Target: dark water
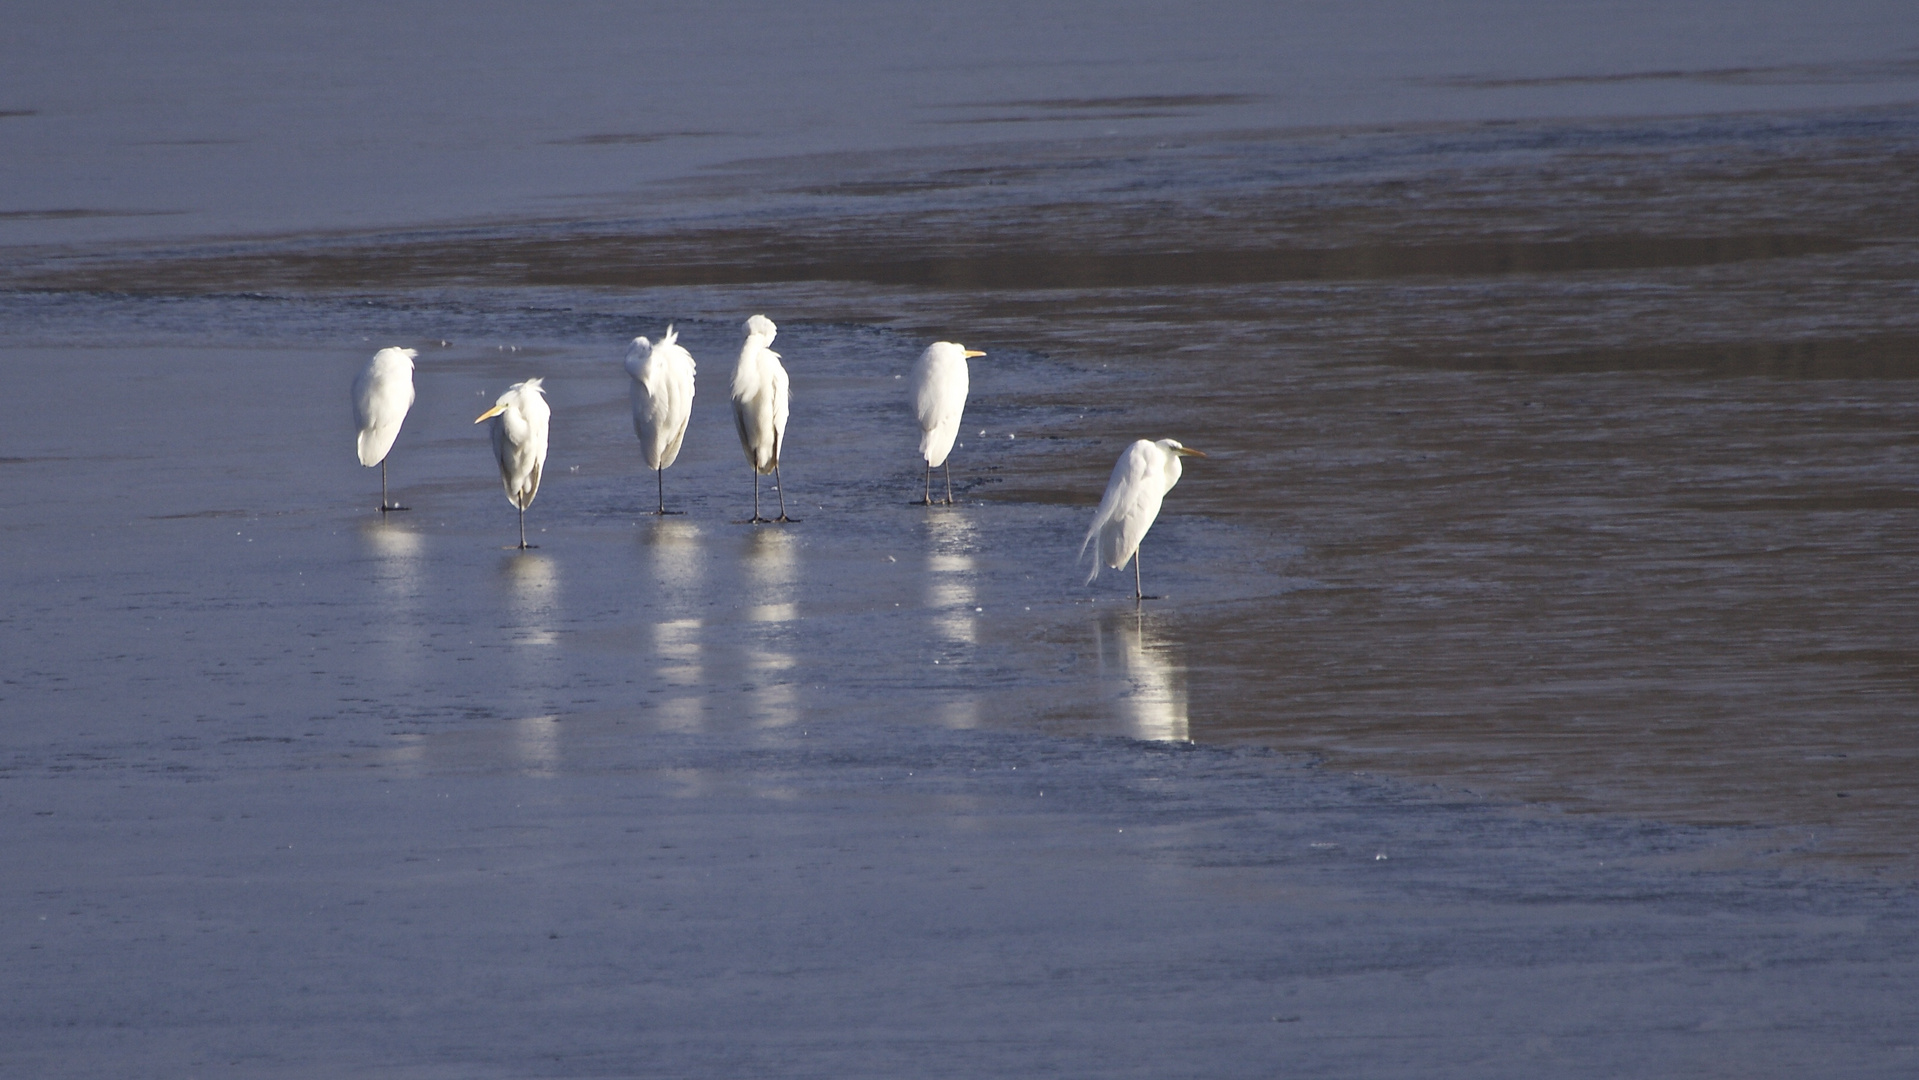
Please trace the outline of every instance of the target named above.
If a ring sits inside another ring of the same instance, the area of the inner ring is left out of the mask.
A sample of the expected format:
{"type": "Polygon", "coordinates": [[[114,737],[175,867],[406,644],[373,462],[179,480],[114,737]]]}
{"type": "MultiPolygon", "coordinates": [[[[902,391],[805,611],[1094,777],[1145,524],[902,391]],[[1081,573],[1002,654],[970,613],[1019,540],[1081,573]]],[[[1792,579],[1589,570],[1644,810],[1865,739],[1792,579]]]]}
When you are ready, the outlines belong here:
{"type": "Polygon", "coordinates": [[[925,29],[886,8],[659,7],[651,25],[585,6],[530,26],[505,7],[416,23],[348,4],[326,18],[199,9],[81,24],[45,11],[9,28],[15,83],[0,96],[0,363],[22,396],[3,432],[0,803],[10,815],[5,1062],[107,1076],[148,1058],[214,1071],[505,1067],[533,1073],[939,1075],[913,1054],[946,1048],[954,1071],[1265,1075],[1282,1059],[1310,1074],[1603,1075],[1712,1069],[1900,1075],[1909,1061],[1919,693],[1919,110],[1899,6],[1576,12],[1490,5],[1444,19],[1392,4],[1353,15],[1129,8],[1089,34],[1076,5],[983,11],[938,27],[963,75],[884,60],[925,29]],[[756,530],[724,395],[745,315],[775,318],[795,390],[784,475],[797,526],[756,530]],[[1115,455],[1132,438],[1172,436],[1201,449],[1142,549],[1149,604],[1072,558],[1115,455]],[[627,416],[624,342],[673,322],[701,365],[693,425],[658,519],[627,416]],[[924,509],[901,375],[933,338],[984,349],[953,468],[960,506],[924,509]],[[476,415],[510,382],[539,375],[554,406],[552,453],[521,554],[476,415]],[[379,517],[377,477],[352,462],[345,387],[374,348],[419,348],[418,400],[389,464],[404,514],[379,517]],[[444,1045],[421,1049],[364,1012],[411,1007],[444,1045]]]}

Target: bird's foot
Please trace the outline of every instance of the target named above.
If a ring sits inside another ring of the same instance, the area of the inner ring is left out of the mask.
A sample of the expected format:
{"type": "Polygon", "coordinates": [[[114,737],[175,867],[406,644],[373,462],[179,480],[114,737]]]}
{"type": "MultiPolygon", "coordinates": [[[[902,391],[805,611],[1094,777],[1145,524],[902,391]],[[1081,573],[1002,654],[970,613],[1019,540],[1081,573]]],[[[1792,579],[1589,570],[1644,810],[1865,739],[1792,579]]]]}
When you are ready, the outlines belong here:
{"type": "Polygon", "coordinates": [[[411,508],[401,505],[384,503],[379,507],[382,513],[397,511],[406,511],[411,508]]]}
{"type": "Polygon", "coordinates": [[[524,543],[516,545],[509,545],[502,549],[512,551],[516,550],[521,551],[536,550],[539,545],[524,543]]]}
{"type": "Polygon", "coordinates": [[[791,518],[784,514],[774,519],[773,518],[771,523],[792,524],[800,523],[801,519],[797,519],[791,518]]]}
{"type": "Polygon", "coordinates": [[[769,519],[761,516],[754,516],[754,517],[737,521],[735,523],[755,525],[768,524],[773,523],[773,519],[769,519]]]}
{"type": "Polygon", "coordinates": [[[669,510],[662,507],[653,512],[657,516],[685,515],[686,511],[669,510]]]}

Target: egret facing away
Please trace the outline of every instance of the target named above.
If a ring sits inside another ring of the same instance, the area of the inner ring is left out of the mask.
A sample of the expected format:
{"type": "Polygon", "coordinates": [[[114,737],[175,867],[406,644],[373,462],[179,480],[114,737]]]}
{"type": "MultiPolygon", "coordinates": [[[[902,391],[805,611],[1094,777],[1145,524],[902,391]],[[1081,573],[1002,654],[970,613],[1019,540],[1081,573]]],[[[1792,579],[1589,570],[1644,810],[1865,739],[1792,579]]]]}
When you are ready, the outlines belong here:
{"type": "Polygon", "coordinates": [[[784,510],[783,485],[779,474],[780,457],[789,410],[789,381],[778,354],[769,348],[777,332],[775,324],[763,315],[755,315],[745,322],[746,336],[732,380],[731,398],[740,442],[754,473],[754,511],[751,524],[770,523],[759,512],[759,476],[771,472],[775,477],[780,500],[780,515],[771,522],[793,523],[784,510]]]}
{"type": "Polygon", "coordinates": [[[689,352],[678,344],[675,329],[670,325],[660,342],[653,344],[644,337],[635,337],[624,365],[632,381],[630,391],[634,427],[647,465],[655,469],[658,500],[657,514],[684,513],[665,509],[663,499],[663,472],[678,456],[688,423],[695,386],[696,365],[689,352]]]}
{"type": "Polygon", "coordinates": [[[520,549],[527,549],[524,528],[524,514],[537,492],[547,451],[550,409],[543,397],[542,378],[533,378],[513,385],[497,399],[495,405],[477,418],[475,423],[491,419],[491,441],[508,498],[520,511],[520,549]]]}
{"type": "Polygon", "coordinates": [[[1137,553],[1141,541],[1159,513],[1163,498],[1182,476],[1181,456],[1207,456],[1170,438],[1154,442],[1141,439],[1131,444],[1116,463],[1098,510],[1082,544],[1080,555],[1097,539],[1093,569],[1086,580],[1089,584],[1097,577],[1101,564],[1120,570],[1130,558],[1135,568],[1136,600],[1146,599],[1141,586],[1137,553]]]}
{"type": "Polygon", "coordinates": [[[946,505],[953,503],[947,459],[954,444],[969,388],[968,358],[987,355],[951,342],[936,342],[928,347],[914,364],[911,373],[913,401],[921,432],[919,452],[927,465],[923,505],[932,505],[930,494],[930,475],[933,468],[946,467],[946,505]]]}
{"type": "Polygon", "coordinates": [[[382,476],[381,512],[409,509],[388,501],[386,460],[416,395],[412,381],[416,350],[391,347],[377,351],[353,383],[352,396],[358,434],[357,447],[359,461],[364,466],[380,465],[382,476]]]}

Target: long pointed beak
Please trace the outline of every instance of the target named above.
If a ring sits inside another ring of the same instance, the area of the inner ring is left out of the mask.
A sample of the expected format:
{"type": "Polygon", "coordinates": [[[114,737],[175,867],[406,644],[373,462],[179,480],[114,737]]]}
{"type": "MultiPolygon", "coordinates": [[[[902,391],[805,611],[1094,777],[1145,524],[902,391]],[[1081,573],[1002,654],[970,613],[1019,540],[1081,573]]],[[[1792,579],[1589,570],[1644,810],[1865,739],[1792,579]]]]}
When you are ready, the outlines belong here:
{"type": "Polygon", "coordinates": [[[474,423],[478,423],[491,418],[503,412],[508,406],[504,404],[497,404],[477,417],[474,423]]]}
{"type": "Polygon", "coordinates": [[[963,350],[964,356],[968,358],[979,357],[987,355],[984,351],[972,350],[963,350]]]}
{"type": "Polygon", "coordinates": [[[1196,449],[1185,447],[1180,447],[1175,452],[1181,455],[1203,457],[1209,456],[1203,452],[1196,449]]]}

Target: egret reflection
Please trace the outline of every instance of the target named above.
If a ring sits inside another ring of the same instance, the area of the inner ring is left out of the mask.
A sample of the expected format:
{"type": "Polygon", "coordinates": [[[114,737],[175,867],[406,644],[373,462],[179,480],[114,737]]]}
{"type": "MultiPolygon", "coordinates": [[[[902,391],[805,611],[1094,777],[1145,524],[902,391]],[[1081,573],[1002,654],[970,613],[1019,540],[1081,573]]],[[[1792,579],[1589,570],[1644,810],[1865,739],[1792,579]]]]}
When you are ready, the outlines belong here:
{"type": "Polygon", "coordinates": [[[511,643],[517,646],[550,646],[558,643],[558,626],[561,619],[561,600],[557,569],[552,560],[544,556],[529,554],[517,554],[503,561],[502,574],[507,588],[508,610],[514,622],[509,629],[511,643]]]}
{"type": "Polygon", "coordinates": [[[383,618],[367,626],[368,636],[377,642],[383,676],[391,680],[392,690],[382,691],[383,698],[392,699],[398,691],[428,683],[424,670],[429,654],[425,597],[427,568],[424,540],[418,532],[391,524],[383,517],[364,520],[359,529],[362,544],[371,557],[373,593],[383,618]]]}
{"type": "Polygon", "coordinates": [[[1120,713],[1133,737],[1153,741],[1186,741],[1190,740],[1187,698],[1182,670],[1169,658],[1170,644],[1148,632],[1144,618],[1134,613],[1110,612],[1094,623],[1102,681],[1120,684],[1118,699],[1120,713]]]}
{"type": "Polygon", "coordinates": [[[773,530],[755,530],[749,535],[745,556],[749,595],[754,601],[745,612],[750,631],[743,636],[746,673],[750,683],[751,714],[761,726],[776,727],[792,723],[798,718],[798,694],[792,672],[798,660],[790,648],[790,638],[800,614],[793,594],[798,580],[798,541],[793,533],[773,530]]]}
{"type": "Polygon", "coordinates": [[[512,730],[514,756],[520,771],[525,775],[543,778],[552,778],[558,774],[560,754],[560,725],[558,717],[549,715],[524,718],[514,721],[512,730]]]}
{"type": "MultiPolygon", "coordinates": [[[[703,655],[704,621],[698,616],[684,615],[655,622],[651,628],[651,656],[654,676],[674,692],[659,703],[656,716],[663,729],[686,732],[699,730],[704,726],[706,670],[703,655]]],[[[703,603],[706,550],[700,525],[683,519],[661,518],[641,530],[645,556],[652,572],[651,593],[655,609],[668,613],[696,610],[703,603]]]]}
{"type": "Polygon", "coordinates": [[[932,628],[946,643],[969,646],[977,643],[978,635],[976,614],[978,606],[976,562],[976,528],[970,518],[960,513],[944,513],[928,519],[925,524],[929,551],[923,580],[924,602],[931,615],[932,628]]]}

